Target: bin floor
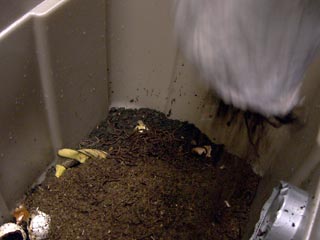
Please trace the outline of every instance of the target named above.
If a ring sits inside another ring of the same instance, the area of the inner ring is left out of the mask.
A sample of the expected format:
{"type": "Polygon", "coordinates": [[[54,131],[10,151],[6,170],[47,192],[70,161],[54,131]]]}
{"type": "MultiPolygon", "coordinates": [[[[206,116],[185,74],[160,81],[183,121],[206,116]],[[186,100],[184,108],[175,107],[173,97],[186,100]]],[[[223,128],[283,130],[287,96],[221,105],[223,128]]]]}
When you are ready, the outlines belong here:
{"type": "Polygon", "coordinates": [[[192,124],[175,120],[168,120],[164,114],[148,109],[131,110],[121,109],[111,109],[107,119],[94,129],[90,135],[80,143],[80,148],[94,148],[107,151],[109,155],[106,160],[90,160],[76,167],[68,169],[62,177],[55,179],[53,169],[49,170],[45,181],[27,194],[24,202],[29,210],[37,208],[52,217],[50,239],[154,239],[241,239],[248,217],[248,212],[255,195],[259,179],[252,171],[250,165],[245,161],[225,152],[223,146],[214,144],[192,124]],[[195,146],[211,145],[212,149],[211,157],[200,156],[192,152],[195,146]],[[149,130],[141,132],[134,130],[138,120],[142,120],[149,130]]]}

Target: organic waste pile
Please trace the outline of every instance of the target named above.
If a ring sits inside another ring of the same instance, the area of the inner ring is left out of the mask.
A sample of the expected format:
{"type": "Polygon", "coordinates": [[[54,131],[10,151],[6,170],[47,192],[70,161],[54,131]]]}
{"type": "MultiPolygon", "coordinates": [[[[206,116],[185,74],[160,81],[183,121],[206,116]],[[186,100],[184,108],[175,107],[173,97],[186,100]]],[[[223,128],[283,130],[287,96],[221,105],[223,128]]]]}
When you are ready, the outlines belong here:
{"type": "Polygon", "coordinates": [[[225,152],[223,146],[214,144],[192,124],[175,120],[170,120],[162,113],[148,109],[130,110],[122,109],[111,109],[107,118],[93,130],[89,136],[80,143],[79,148],[99,149],[107,153],[105,158],[98,159],[90,158],[83,163],[66,169],[58,179],[55,175],[55,168],[49,170],[45,181],[27,193],[23,203],[29,211],[37,209],[49,215],[51,219],[49,236],[50,240],[73,239],[127,239],[146,240],[165,239],[241,239],[248,219],[248,212],[255,195],[259,179],[244,160],[225,152]]]}

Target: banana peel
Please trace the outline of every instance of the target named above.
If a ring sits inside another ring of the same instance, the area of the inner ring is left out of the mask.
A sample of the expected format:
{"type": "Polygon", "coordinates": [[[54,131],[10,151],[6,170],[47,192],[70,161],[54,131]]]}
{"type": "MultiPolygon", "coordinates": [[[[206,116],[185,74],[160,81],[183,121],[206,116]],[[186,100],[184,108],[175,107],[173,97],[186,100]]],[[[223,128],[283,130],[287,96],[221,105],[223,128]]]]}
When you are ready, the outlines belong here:
{"type": "Polygon", "coordinates": [[[85,163],[88,159],[106,159],[107,155],[107,152],[101,150],[93,149],[81,149],[77,150],[65,148],[66,149],[60,149],[58,152],[58,156],[65,158],[67,158],[66,162],[61,164],[57,164],[56,167],[56,171],[55,175],[57,178],[61,177],[68,168],[78,165],[71,161],[70,163],[70,159],[75,160],[75,162],[81,163],[85,163]]]}
{"type": "Polygon", "coordinates": [[[107,153],[105,151],[94,149],[81,149],[77,151],[89,157],[94,158],[101,159],[105,159],[107,157],[107,153]]]}
{"type": "Polygon", "coordinates": [[[56,170],[55,176],[58,178],[62,176],[66,170],[67,169],[63,166],[59,164],[58,164],[55,166],[56,170]]]}
{"type": "Polygon", "coordinates": [[[61,149],[58,151],[58,155],[61,157],[72,159],[79,161],[80,163],[84,163],[88,158],[89,160],[89,156],[78,151],[77,150],[69,149],[65,148],[67,149],[61,149]]]}

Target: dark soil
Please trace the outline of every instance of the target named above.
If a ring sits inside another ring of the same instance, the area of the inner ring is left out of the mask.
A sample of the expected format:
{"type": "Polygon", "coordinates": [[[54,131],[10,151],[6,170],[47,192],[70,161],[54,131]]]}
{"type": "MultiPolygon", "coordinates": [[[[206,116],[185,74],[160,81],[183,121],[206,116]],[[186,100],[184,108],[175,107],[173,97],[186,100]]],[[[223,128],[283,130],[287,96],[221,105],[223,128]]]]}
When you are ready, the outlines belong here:
{"type": "Polygon", "coordinates": [[[28,193],[24,202],[29,210],[38,208],[52,217],[50,239],[129,239],[144,240],[173,239],[241,239],[248,217],[248,212],[256,191],[259,179],[252,171],[246,161],[229,154],[223,150],[223,146],[214,144],[193,125],[188,123],[167,119],[164,114],[148,109],[133,110],[111,109],[107,119],[94,129],[88,138],[79,144],[81,148],[95,148],[109,152],[107,160],[89,160],[85,163],[69,169],[60,179],[55,178],[53,170],[49,171],[46,180],[39,186],[28,193]],[[195,143],[199,146],[212,145],[212,157],[199,156],[192,152],[195,143]],[[150,130],[141,133],[133,130],[141,119],[150,130]]]}

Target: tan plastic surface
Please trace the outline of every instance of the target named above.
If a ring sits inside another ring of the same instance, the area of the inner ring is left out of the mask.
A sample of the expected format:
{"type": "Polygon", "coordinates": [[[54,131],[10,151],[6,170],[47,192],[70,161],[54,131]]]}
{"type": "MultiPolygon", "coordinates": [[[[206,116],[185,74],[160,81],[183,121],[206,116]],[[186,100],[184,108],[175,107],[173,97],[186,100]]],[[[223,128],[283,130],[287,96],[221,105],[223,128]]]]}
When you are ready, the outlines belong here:
{"type": "Polygon", "coordinates": [[[105,2],[100,0],[82,1],[63,1],[47,0],[0,33],[0,77],[2,84],[0,99],[0,119],[2,127],[0,129],[0,160],[1,164],[0,173],[0,207],[1,215],[7,215],[7,209],[12,209],[16,202],[50,164],[54,161],[57,148],[70,146],[74,146],[84,136],[106,115],[108,103],[106,72],[105,25],[105,2]]]}
{"type": "Polygon", "coordinates": [[[11,24],[13,22],[21,17],[26,14],[30,10],[36,6],[44,0],[22,0],[24,1],[18,0],[0,0],[0,7],[1,11],[0,18],[0,31],[1,31],[11,24]]]}
{"type": "MultiPolygon", "coordinates": [[[[55,158],[55,150],[62,146],[66,147],[74,145],[104,117],[109,106],[118,106],[131,108],[146,107],[156,109],[168,114],[172,118],[189,121],[195,124],[216,142],[225,144],[227,149],[238,156],[252,160],[253,169],[263,177],[252,211],[251,223],[247,235],[251,231],[254,223],[258,219],[260,208],[279,180],[288,181],[307,190],[311,195],[318,194],[320,145],[320,99],[318,95],[320,88],[320,61],[316,62],[308,72],[302,93],[305,98],[303,106],[302,124],[295,124],[274,128],[268,124],[258,125],[258,129],[249,140],[244,113],[224,106],[220,102],[201,80],[196,70],[185,60],[176,44],[171,15],[172,0],[46,0],[17,22],[0,33],[0,61],[2,85],[0,116],[2,124],[0,146],[0,212],[6,214],[7,209],[11,209],[23,193],[55,158]],[[109,89],[106,81],[107,77],[109,81],[109,89]]],[[[317,217],[315,213],[309,223],[315,223],[317,217]]],[[[312,224],[310,224],[309,235],[313,234],[312,224]]],[[[315,201],[313,211],[319,205],[315,201]]]]}

